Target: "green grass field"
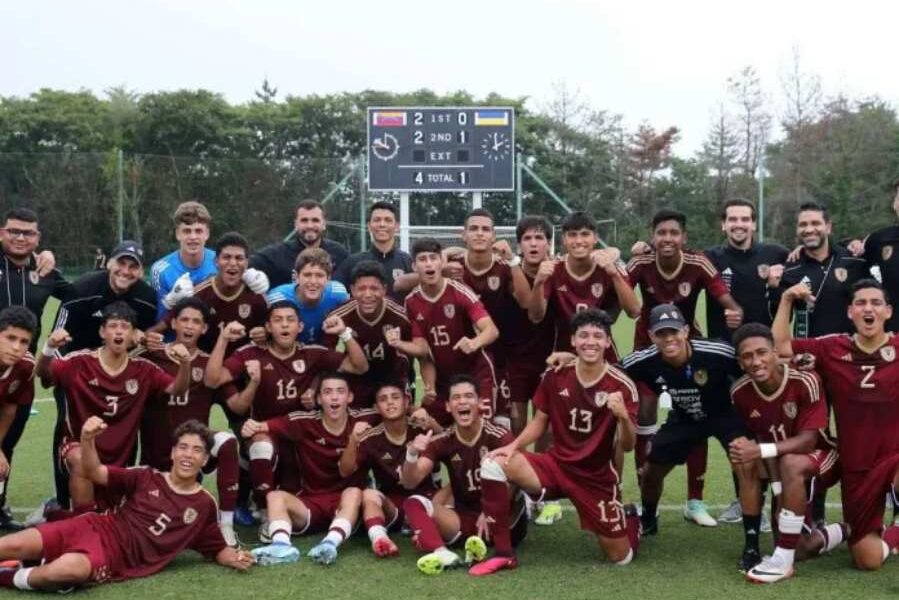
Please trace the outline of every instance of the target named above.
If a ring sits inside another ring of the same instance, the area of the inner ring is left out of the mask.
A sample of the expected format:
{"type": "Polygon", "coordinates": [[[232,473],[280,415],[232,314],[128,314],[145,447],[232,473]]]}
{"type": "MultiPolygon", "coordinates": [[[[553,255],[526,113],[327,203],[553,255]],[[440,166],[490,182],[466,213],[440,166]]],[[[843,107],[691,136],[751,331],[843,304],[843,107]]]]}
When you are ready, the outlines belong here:
{"type": "MultiPolygon", "coordinates": [[[[99,587],[82,593],[98,598],[215,598],[249,598],[256,594],[266,598],[384,598],[495,599],[590,598],[607,597],[684,599],[707,598],[888,598],[899,593],[896,564],[889,564],[878,573],[864,574],[853,569],[845,546],[825,557],[800,565],[796,579],[770,587],[747,584],[734,567],[742,546],[742,528],[738,525],[724,525],[706,530],[682,521],[680,510],[685,498],[684,470],[676,469],[667,481],[659,536],[645,540],[634,563],[622,569],[603,562],[593,536],[578,530],[576,515],[568,505],[563,521],[551,527],[532,526],[519,554],[520,569],[477,581],[461,570],[436,577],[422,576],[415,568],[416,553],[407,540],[396,537],[401,550],[399,558],[376,560],[369,550],[367,536],[359,535],[343,546],[337,565],[326,567],[315,566],[305,558],[297,565],[256,569],[244,575],[229,571],[190,553],[184,554],[161,574],[147,579],[99,587]]],[[[49,446],[55,413],[53,402],[36,403],[40,414],[33,416],[16,454],[9,502],[20,515],[53,491],[49,446]]],[[[726,505],[733,495],[731,480],[722,449],[711,445],[705,500],[712,505],[726,505]]],[[[632,459],[628,456],[623,493],[625,501],[638,501],[632,459]]],[[[625,319],[615,327],[621,351],[631,348],[632,323],[625,319]]],[[[304,552],[318,541],[317,537],[295,538],[295,544],[304,552]]],[[[240,534],[246,543],[255,542],[255,530],[242,530],[240,534]]],[[[56,307],[48,307],[44,323],[47,332],[56,307]]],[[[771,535],[762,536],[763,551],[771,551],[771,535]]],[[[839,509],[830,508],[830,518],[839,519],[839,509]]],[[[38,390],[38,398],[50,398],[47,390],[38,390]]],[[[832,492],[827,501],[838,502],[838,496],[832,492]]],[[[0,591],[3,598],[16,592],[0,591]]]]}

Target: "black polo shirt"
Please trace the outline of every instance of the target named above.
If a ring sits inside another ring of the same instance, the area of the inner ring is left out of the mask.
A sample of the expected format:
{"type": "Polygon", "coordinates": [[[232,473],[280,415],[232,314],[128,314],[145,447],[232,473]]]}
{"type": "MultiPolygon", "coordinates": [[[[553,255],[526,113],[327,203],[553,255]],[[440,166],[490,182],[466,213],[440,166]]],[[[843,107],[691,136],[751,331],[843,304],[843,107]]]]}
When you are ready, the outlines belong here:
{"type": "Polygon", "coordinates": [[[146,330],[156,322],[157,307],[155,290],[144,280],[139,280],[123,294],[116,294],[109,285],[109,276],[106,270],[88,272],[73,283],[70,299],[60,305],[53,329],[65,328],[73,340],[62,349],[62,354],[86,348],[95,348],[103,345],[99,335],[103,308],[116,301],[124,301],[137,312],[137,327],[142,330],[146,330]]]}
{"type": "MultiPolygon", "coordinates": [[[[768,272],[771,266],[785,263],[789,252],[785,247],[775,244],[753,243],[748,250],[738,249],[726,243],[706,250],[705,254],[719,272],[722,279],[737,303],[744,309],[744,323],[756,322],[771,326],[773,317],[769,310],[768,301],[769,289],[767,285],[768,272]]],[[[732,332],[726,325],[723,307],[717,302],[706,302],[707,321],[709,337],[730,341],[732,332]]]]}
{"type": "Polygon", "coordinates": [[[72,284],[67,281],[57,268],[44,277],[40,277],[37,271],[35,259],[33,255],[27,264],[20,267],[10,260],[4,253],[0,252],[1,259],[0,264],[0,309],[6,308],[10,306],[26,306],[37,318],[38,328],[32,340],[30,351],[34,352],[41,335],[41,319],[46,303],[51,295],[62,302],[69,297],[72,284]]]}
{"type": "MultiPolygon", "coordinates": [[[[881,281],[891,300],[895,304],[899,299],[899,225],[894,225],[874,231],[866,239],[864,245],[864,258],[869,267],[877,266],[880,271],[881,281]]],[[[894,316],[887,322],[886,327],[888,331],[895,331],[899,325],[899,308],[894,308],[894,316]]]]}
{"type": "Polygon", "coordinates": [[[351,276],[353,268],[362,261],[373,261],[379,263],[383,268],[388,281],[388,296],[397,301],[402,302],[403,295],[394,292],[393,287],[395,280],[403,274],[412,272],[412,258],[410,254],[394,246],[391,251],[384,253],[373,247],[368,250],[350,255],[334,272],[333,279],[341,282],[349,289],[351,276]]]}
{"type": "Polygon", "coordinates": [[[839,246],[833,246],[829,255],[822,261],[818,261],[811,257],[803,249],[797,262],[787,263],[779,288],[771,294],[771,310],[774,315],[783,292],[794,285],[800,283],[806,276],[816,301],[810,311],[803,302],[794,303],[794,337],[814,337],[836,333],[851,333],[853,328],[847,314],[851,286],[855,281],[870,276],[865,259],[853,257],[846,249],[839,246]]]}
{"type": "MultiPolygon", "coordinates": [[[[263,271],[267,276],[272,287],[292,282],[295,262],[299,253],[307,247],[295,236],[288,240],[279,242],[264,247],[251,255],[249,262],[250,267],[263,271]]],[[[342,244],[326,238],[322,240],[321,246],[331,257],[333,273],[349,255],[348,250],[342,244]]]]}

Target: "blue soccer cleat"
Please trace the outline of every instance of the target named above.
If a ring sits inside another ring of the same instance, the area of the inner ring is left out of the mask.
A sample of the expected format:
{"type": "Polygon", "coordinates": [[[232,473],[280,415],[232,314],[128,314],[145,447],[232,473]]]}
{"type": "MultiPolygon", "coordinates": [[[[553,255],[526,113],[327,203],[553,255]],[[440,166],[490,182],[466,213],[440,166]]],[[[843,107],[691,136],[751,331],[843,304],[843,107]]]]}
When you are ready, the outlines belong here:
{"type": "Polygon", "coordinates": [[[256,560],[257,564],[261,566],[269,566],[296,562],[300,560],[300,551],[292,545],[281,543],[272,544],[253,549],[251,553],[256,560]]]}
{"type": "Polygon", "coordinates": [[[336,560],[338,552],[336,546],[330,542],[324,541],[313,547],[308,553],[307,556],[312,559],[314,563],[325,565],[333,564],[336,560]]]}

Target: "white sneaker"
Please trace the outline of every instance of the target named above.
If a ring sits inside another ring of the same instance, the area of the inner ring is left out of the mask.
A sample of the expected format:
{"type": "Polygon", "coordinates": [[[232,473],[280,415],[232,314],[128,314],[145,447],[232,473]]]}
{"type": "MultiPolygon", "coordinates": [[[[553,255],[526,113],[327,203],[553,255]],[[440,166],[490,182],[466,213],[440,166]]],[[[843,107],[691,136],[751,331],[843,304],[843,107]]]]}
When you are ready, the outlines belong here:
{"type": "Polygon", "coordinates": [[[792,565],[788,565],[781,559],[776,556],[765,556],[760,563],[751,569],[746,574],[747,580],[758,583],[775,583],[782,580],[790,578],[794,575],[794,569],[792,565]]]}
{"type": "Polygon", "coordinates": [[[219,529],[227,545],[232,548],[237,548],[241,545],[232,524],[219,523],[219,529]]]}
{"type": "Polygon", "coordinates": [[[731,524],[742,523],[742,511],[740,501],[735,498],[729,505],[718,517],[716,521],[731,524]]]}
{"type": "Polygon", "coordinates": [[[263,521],[260,525],[258,529],[258,537],[261,543],[268,545],[272,543],[272,537],[269,528],[270,523],[267,521],[263,521]]]}
{"type": "Polygon", "coordinates": [[[702,500],[692,499],[687,501],[684,511],[684,519],[706,527],[713,527],[717,526],[717,521],[709,514],[705,504],[702,500]]]}

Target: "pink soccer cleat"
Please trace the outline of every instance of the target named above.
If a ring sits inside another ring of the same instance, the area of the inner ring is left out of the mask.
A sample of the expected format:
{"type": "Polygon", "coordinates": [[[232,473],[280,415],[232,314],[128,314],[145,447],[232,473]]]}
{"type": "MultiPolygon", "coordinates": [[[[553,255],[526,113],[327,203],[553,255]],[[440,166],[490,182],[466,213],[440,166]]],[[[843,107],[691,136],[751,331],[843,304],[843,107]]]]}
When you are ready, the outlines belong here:
{"type": "Polygon", "coordinates": [[[517,559],[513,556],[494,556],[476,564],[469,569],[469,574],[473,576],[481,576],[493,574],[505,569],[513,569],[517,568],[517,559]]]}
{"type": "Polygon", "coordinates": [[[380,558],[385,558],[398,555],[399,554],[399,550],[395,543],[388,537],[378,537],[372,544],[372,549],[375,555],[380,558]]]}

